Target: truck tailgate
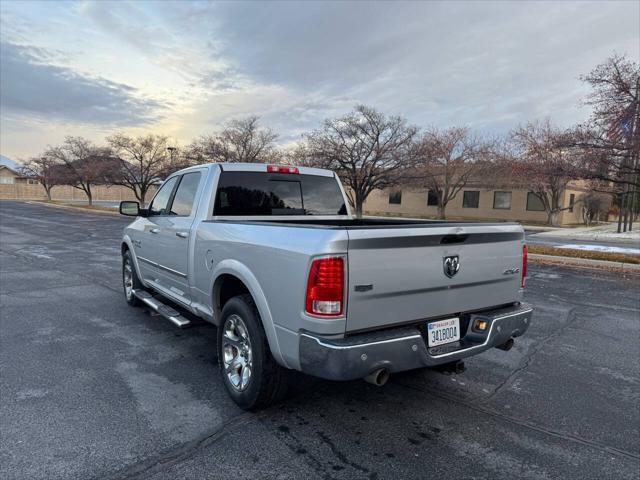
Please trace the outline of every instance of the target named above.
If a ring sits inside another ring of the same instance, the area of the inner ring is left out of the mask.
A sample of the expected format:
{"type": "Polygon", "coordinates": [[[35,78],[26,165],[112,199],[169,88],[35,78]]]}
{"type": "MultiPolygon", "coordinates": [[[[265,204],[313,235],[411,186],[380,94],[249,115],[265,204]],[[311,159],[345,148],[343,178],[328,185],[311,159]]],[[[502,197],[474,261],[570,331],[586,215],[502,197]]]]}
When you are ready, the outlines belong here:
{"type": "Polygon", "coordinates": [[[520,300],[521,258],[524,236],[522,226],[510,224],[499,225],[439,226],[366,229],[349,229],[348,260],[348,279],[347,332],[384,327],[430,318],[436,318],[505,304],[520,300]],[[457,255],[460,269],[451,277],[445,275],[444,258],[457,255]]]}

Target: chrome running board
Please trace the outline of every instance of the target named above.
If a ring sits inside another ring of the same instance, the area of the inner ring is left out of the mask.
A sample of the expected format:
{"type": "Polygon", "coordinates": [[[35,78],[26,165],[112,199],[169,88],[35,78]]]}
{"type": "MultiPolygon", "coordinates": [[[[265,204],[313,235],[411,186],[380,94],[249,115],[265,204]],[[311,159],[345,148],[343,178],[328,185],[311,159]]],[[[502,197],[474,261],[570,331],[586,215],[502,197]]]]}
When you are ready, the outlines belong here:
{"type": "Polygon", "coordinates": [[[181,328],[188,327],[192,322],[186,318],[173,308],[163,303],[144,290],[133,290],[133,294],[147,306],[163,317],[169,320],[177,326],[181,328]]]}

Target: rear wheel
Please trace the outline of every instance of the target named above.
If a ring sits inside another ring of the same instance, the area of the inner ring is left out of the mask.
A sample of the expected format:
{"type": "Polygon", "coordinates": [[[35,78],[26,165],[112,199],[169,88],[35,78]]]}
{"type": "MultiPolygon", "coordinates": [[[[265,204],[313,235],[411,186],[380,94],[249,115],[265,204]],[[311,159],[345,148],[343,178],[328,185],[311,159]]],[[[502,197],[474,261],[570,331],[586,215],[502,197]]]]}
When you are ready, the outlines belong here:
{"type": "Polygon", "coordinates": [[[140,290],[144,288],[137,274],[132,258],[131,254],[127,249],[122,256],[122,265],[123,287],[127,303],[132,306],[139,306],[141,303],[139,299],[133,294],[134,290],[140,290]]]}
{"type": "Polygon", "coordinates": [[[246,294],[231,298],[222,309],[222,321],[218,331],[218,360],[224,384],[230,396],[244,410],[255,410],[266,407],[282,399],[287,391],[288,370],[277,364],[271,353],[257,308],[250,295],[246,294]]]}

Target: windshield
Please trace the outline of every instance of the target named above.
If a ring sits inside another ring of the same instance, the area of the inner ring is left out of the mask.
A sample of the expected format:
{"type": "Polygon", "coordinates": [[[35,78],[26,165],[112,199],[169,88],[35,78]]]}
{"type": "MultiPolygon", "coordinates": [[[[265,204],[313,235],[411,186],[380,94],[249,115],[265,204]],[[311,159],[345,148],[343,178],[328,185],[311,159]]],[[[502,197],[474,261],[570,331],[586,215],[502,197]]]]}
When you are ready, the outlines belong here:
{"type": "Polygon", "coordinates": [[[260,172],[245,172],[232,171],[221,173],[215,200],[214,215],[223,216],[258,216],[281,215],[346,215],[347,212],[342,193],[336,178],[301,174],[284,174],[260,172]]]}

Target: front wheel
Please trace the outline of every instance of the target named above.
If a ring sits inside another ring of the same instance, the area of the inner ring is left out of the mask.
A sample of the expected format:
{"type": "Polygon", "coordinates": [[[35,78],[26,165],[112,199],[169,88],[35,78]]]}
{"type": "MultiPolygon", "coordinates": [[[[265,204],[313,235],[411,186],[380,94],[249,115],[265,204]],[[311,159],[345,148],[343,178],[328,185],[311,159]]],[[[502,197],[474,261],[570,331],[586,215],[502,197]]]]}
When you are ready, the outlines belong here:
{"type": "Polygon", "coordinates": [[[217,338],[218,362],[226,389],[237,405],[246,410],[255,410],[266,407],[282,399],[286,393],[287,387],[288,371],[276,363],[271,353],[257,308],[250,295],[240,295],[229,300],[223,308],[217,338]]]}
{"type": "Polygon", "coordinates": [[[141,303],[139,299],[134,295],[134,290],[139,290],[144,288],[138,276],[132,260],[131,254],[127,249],[122,256],[122,267],[123,289],[125,294],[125,298],[128,304],[132,306],[139,306],[141,303]]]}

